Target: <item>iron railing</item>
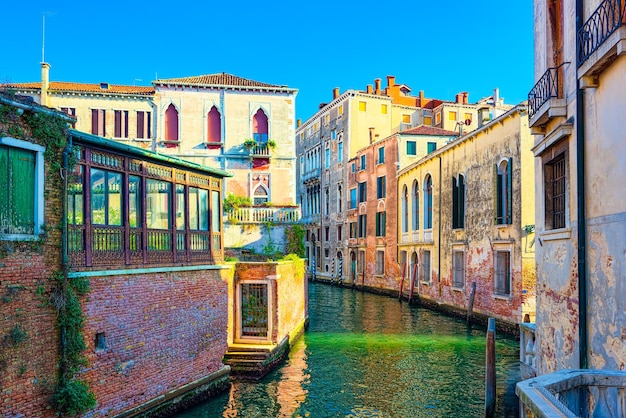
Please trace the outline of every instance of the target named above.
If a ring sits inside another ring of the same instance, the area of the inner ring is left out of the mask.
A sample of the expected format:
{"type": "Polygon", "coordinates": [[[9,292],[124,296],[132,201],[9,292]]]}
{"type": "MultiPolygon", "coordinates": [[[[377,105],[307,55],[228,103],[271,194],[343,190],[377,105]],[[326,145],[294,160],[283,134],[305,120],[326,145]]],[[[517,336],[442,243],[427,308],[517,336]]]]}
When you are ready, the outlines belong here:
{"type": "Polygon", "coordinates": [[[541,107],[544,104],[551,98],[563,98],[562,87],[560,86],[559,79],[563,65],[568,63],[563,63],[557,67],[549,68],[542,76],[528,94],[528,98],[529,118],[532,118],[541,107]]]}
{"type": "Polygon", "coordinates": [[[577,62],[578,67],[585,63],[588,58],[607,40],[609,36],[621,26],[626,24],[624,17],[626,4],[625,0],[604,0],[579,30],[577,35],[578,39],[577,62]]]}

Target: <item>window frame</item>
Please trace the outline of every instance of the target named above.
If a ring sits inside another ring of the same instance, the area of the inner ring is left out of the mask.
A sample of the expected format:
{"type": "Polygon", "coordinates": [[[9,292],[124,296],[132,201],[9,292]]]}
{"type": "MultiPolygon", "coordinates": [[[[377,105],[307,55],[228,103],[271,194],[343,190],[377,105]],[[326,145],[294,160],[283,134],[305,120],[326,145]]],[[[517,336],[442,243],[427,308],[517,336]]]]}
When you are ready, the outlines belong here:
{"type": "Polygon", "coordinates": [[[509,249],[500,248],[502,249],[495,248],[494,251],[494,271],[493,278],[494,276],[493,290],[494,296],[501,297],[511,297],[512,281],[511,260],[512,262],[512,251],[509,249]],[[503,256],[506,255],[505,265],[501,266],[500,256],[503,256]],[[504,280],[505,282],[499,285],[499,282],[504,280]]]}
{"type": "Polygon", "coordinates": [[[466,280],[465,261],[465,253],[464,249],[453,249],[452,254],[452,269],[453,273],[452,282],[452,287],[458,289],[464,289],[466,280]]]}

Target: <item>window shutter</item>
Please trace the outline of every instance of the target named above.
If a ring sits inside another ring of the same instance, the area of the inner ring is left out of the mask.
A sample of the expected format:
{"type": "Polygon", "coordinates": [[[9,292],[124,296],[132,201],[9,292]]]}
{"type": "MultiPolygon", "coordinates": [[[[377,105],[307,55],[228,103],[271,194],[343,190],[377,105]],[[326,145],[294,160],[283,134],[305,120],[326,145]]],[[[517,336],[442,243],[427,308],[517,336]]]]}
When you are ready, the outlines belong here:
{"type": "Polygon", "coordinates": [[[23,233],[34,234],[34,216],[35,194],[34,186],[35,172],[35,157],[33,153],[29,151],[16,148],[11,148],[9,151],[9,200],[13,209],[11,217],[11,225],[23,233]]]}
{"type": "Polygon", "coordinates": [[[453,229],[458,227],[458,192],[457,188],[456,179],[454,176],[452,179],[452,225],[453,229]]]}
{"type": "Polygon", "coordinates": [[[507,194],[506,199],[507,197],[507,217],[506,224],[512,224],[512,158],[509,158],[507,168],[507,194]]]}
{"type": "Polygon", "coordinates": [[[459,192],[458,204],[459,206],[458,210],[459,216],[459,222],[458,227],[463,228],[465,227],[464,223],[465,219],[465,178],[461,176],[459,178],[459,182],[458,186],[459,192]]]}
{"type": "MultiPolygon", "coordinates": [[[[9,219],[9,195],[10,191],[9,182],[9,148],[5,146],[0,145],[0,228],[5,223],[4,220],[9,219]]],[[[0,232],[5,232],[1,228],[0,232]]]]}
{"type": "Polygon", "coordinates": [[[494,187],[493,191],[494,195],[493,194],[494,212],[494,224],[498,224],[498,207],[499,185],[498,166],[496,163],[494,166],[494,187]]]}
{"type": "Polygon", "coordinates": [[[97,109],[92,109],[91,114],[92,114],[91,123],[91,133],[95,135],[99,134],[98,133],[98,113],[97,109]]]}

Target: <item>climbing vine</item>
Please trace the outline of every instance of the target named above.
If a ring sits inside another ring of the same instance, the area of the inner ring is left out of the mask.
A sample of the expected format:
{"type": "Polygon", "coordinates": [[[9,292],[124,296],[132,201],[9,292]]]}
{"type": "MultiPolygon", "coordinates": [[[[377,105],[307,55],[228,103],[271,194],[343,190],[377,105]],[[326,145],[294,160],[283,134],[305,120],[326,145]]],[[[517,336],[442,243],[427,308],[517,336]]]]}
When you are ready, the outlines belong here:
{"type": "Polygon", "coordinates": [[[57,312],[57,322],[61,330],[61,349],[60,372],[55,392],[52,397],[52,403],[59,412],[74,415],[92,409],[96,403],[95,395],[91,392],[87,383],[75,378],[81,367],[86,365],[87,361],[83,353],[86,348],[82,332],[85,318],[80,305],[79,297],[86,295],[89,291],[89,280],[81,278],[66,279],[61,272],[54,272],[52,279],[55,284],[51,297],[51,302],[57,312]]]}
{"type": "Polygon", "coordinates": [[[285,233],[287,244],[286,242],[285,252],[289,254],[290,253],[296,254],[300,257],[305,257],[305,249],[304,242],[305,230],[302,226],[298,224],[294,224],[286,229],[285,233]]]}

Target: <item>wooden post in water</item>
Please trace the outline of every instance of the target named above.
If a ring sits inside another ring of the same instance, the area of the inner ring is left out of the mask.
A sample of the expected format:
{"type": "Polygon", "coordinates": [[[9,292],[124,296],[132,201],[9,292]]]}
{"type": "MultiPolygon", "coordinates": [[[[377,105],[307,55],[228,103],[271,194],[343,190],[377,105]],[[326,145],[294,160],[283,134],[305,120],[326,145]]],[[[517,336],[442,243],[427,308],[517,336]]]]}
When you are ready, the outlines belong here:
{"type": "Polygon", "coordinates": [[[496,389],[495,350],[495,318],[488,318],[488,327],[486,339],[486,356],[485,379],[485,418],[492,418],[495,416],[496,394],[496,389]]]}
{"type": "Polygon", "coordinates": [[[473,307],[476,289],[476,282],[473,282],[472,285],[468,307],[467,314],[467,326],[471,325],[472,321],[473,313],[473,307]]]}

